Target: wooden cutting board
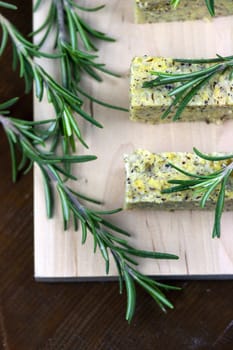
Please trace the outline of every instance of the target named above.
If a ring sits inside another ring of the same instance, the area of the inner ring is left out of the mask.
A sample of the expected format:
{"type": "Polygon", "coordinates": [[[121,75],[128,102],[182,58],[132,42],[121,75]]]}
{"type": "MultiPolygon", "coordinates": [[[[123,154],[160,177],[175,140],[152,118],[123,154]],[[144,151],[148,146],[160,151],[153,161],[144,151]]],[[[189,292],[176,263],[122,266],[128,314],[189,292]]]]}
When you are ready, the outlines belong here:
{"type": "MultiPolygon", "coordinates": [[[[233,121],[229,121],[219,126],[202,123],[175,123],[159,125],[148,125],[129,121],[128,113],[110,110],[87,102],[86,107],[100,123],[104,124],[104,130],[98,129],[87,123],[82,126],[84,136],[91,149],[87,151],[78,146],[80,152],[98,155],[97,161],[74,167],[74,172],[80,180],[72,185],[81,192],[91,195],[104,202],[103,208],[111,208],[122,207],[124,200],[124,172],[123,155],[137,148],[145,148],[153,152],[172,151],[191,151],[194,145],[204,152],[219,151],[233,151],[233,121]]],[[[100,62],[105,62],[109,68],[123,75],[120,79],[104,76],[104,83],[95,83],[87,78],[84,82],[87,90],[94,96],[107,102],[127,107],[129,103],[129,68],[132,57],[145,54],[178,57],[213,57],[217,53],[221,55],[233,55],[233,17],[218,18],[211,21],[202,21],[179,23],[168,23],[137,25],[133,23],[133,1],[117,0],[107,0],[105,9],[97,13],[85,14],[95,27],[116,38],[117,43],[97,43],[100,50],[100,62]]],[[[135,247],[177,254],[181,258],[177,261],[141,260],[140,270],[150,275],[175,277],[179,276],[188,277],[200,276],[207,277],[233,277],[233,212],[224,213],[222,221],[222,234],[220,239],[212,239],[213,212],[192,211],[172,212],[157,212],[153,210],[133,210],[120,213],[111,217],[111,221],[132,232],[131,242],[135,247]]],[[[35,235],[34,239],[35,249],[35,275],[36,279],[94,278],[105,277],[105,267],[100,253],[93,254],[93,244],[91,236],[85,245],[81,246],[81,233],[71,230],[64,233],[60,209],[56,203],[54,219],[46,220],[43,186],[39,170],[35,167],[34,196],[35,235]]],[[[53,117],[53,110],[46,101],[39,103],[35,100],[35,119],[53,117]]],[[[34,23],[35,29],[45,19],[47,4],[34,14],[34,23]]],[[[51,61],[45,60],[40,62],[56,77],[58,65],[51,61]]],[[[101,1],[88,0],[81,2],[87,5],[99,5],[101,1]]],[[[116,276],[116,270],[112,263],[109,276],[116,276]]]]}

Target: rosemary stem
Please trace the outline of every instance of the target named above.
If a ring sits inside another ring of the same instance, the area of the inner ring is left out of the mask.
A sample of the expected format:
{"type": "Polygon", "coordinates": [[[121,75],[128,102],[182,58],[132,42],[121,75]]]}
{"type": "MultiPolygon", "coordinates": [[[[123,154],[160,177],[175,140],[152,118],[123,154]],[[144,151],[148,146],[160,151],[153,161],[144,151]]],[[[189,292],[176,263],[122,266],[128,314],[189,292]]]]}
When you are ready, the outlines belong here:
{"type": "Polygon", "coordinates": [[[32,67],[40,71],[40,74],[43,76],[44,80],[48,81],[47,77],[46,76],[41,68],[41,66],[35,62],[29,54],[25,51],[24,47],[21,43],[20,41],[15,34],[11,23],[0,13],[0,24],[6,26],[9,34],[11,38],[13,43],[14,43],[18,50],[24,57],[27,60],[31,67],[32,67]]]}
{"type": "Polygon", "coordinates": [[[228,166],[224,169],[222,177],[226,176],[228,172],[233,170],[233,161],[228,165],[226,165],[228,166]]]}
{"type": "Polygon", "coordinates": [[[2,124],[3,128],[10,130],[11,130],[17,135],[21,135],[20,131],[16,128],[15,127],[12,123],[10,119],[10,118],[4,116],[0,114],[0,124],[2,124]]]}
{"type": "Polygon", "coordinates": [[[79,211],[80,213],[86,217],[86,212],[84,206],[82,205],[81,204],[76,197],[72,194],[70,190],[69,190],[65,185],[64,190],[68,196],[71,201],[79,211]]]}
{"type": "Polygon", "coordinates": [[[5,117],[4,116],[0,114],[0,123],[4,126],[8,126],[9,124],[9,118],[5,117]]]}
{"type": "MultiPolygon", "coordinates": [[[[84,208],[78,200],[67,187],[68,186],[63,186],[63,189],[66,193],[70,200],[79,211],[82,215],[86,216],[85,208],[84,208]]],[[[56,184],[60,182],[59,181],[54,174],[50,169],[48,166],[45,166],[43,167],[51,181],[56,184]]]]}
{"type": "Polygon", "coordinates": [[[25,51],[24,46],[17,37],[14,32],[14,28],[12,24],[0,13],[0,23],[1,25],[6,27],[9,35],[11,37],[12,41],[15,45],[18,51],[21,52],[31,65],[35,65],[35,63],[33,61],[28,55],[25,51]]]}
{"type": "Polygon", "coordinates": [[[59,36],[61,41],[64,42],[66,41],[66,33],[65,26],[64,11],[64,7],[63,0],[54,0],[55,5],[57,9],[57,15],[59,31],[59,36]]]}
{"type": "Polygon", "coordinates": [[[57,178],[54,174],[50,169],[48,166],[43,166],[43,168],[46,172],[48,176],[53,183],[58,183],[58,179],[57,178]]]}

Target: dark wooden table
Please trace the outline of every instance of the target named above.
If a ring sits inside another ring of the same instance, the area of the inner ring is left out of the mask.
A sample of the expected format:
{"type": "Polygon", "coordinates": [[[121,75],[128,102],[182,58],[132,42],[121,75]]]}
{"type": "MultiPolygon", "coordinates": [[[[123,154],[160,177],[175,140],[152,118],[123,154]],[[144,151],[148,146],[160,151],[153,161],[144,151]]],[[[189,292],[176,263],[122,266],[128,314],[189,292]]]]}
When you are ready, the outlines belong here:
{"type": "MultiPolygon", "coordinates": [[[[49,349],[81,350],[90,349],[112,350],[191,349],[233,349],[233,281],[194,281],[176,282],[184,289],[180,292],[173,292],[169,295],[175,306],[175,310],[163,315],[151,298],[138,288],[136,315],[129,326],[124,319],[126,297],[118,295],[118,283],[66,283],[52,284],[35,282],[33,275],[33,204],[32,173],[23,177],[14,186],[11,181],[10,157],[7,141],[1,128],[0,137],[1,180],[0,185],[0,297],[0,349],[20,350],[49,349]]],[[[33,114],[32,95],[24,95],[24,84],[11,69],[11,51],[9,46],[0,61],[0,101],[16,96],[22,97],[12,111],[13,116],[31,119],[33,114]]],[[[19,7],[18,12],[4,11],[25,35],[31,30],[31,0],[22,1],[14,1],[19,7]]]]}

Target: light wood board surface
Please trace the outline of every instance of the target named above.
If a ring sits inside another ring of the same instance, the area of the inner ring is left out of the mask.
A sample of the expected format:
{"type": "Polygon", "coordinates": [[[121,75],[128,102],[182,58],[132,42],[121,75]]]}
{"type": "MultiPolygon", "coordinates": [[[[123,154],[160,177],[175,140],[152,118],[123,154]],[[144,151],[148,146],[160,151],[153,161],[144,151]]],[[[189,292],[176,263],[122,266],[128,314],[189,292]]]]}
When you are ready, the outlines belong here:
{"type": "MultiPolygon", "coordinates": [[[[175,123],[159,125],[148,125],[129,121],[128,113],[109,110],[86,102],[86,109],[92,111],[94,117],[104,125],[103,131],[85,122],[82,128],[85,139],[90,147],[89,152],[78,146],[80,152],[98,155],[97,161],[74,167],[74,171],[80,180],[73,186],[81,192],[91,195],[105,203],[103,207],[109,209],[123,206],[124,196],[124,172],[123,155],[132,151],[136,148],[145,148],[153,152],[172,151],[191,151],[194,145],[204,152],[219,151],[233,151],[233,122],[229,121],[219,126],[202,123],[175,123]]],[[[91,94],[110,103],[128,107],[129,69],[132,57],[143,54],[178,57],[213,57],[217,53],[221,55],[231,55],[233,51],[233,17],[218,18],[211,21],[181,22],[138,25],[133,23],[133,0],[105,0],[106,8],[96,14],[90,13],[86,15],[95,27],[116,38],[116,43],[97,43],[100,50],[100,62],[105,62],[109,68],[121,74],[121,80],[104,75],[104,82],[100,84],[87,79],[83,82],[91,94]]],[[[212,239],[213,212],[192,211],[172,212],[157,212],[153,210],[134,210],[122,212],[111,217],[112,222],[120,225],[132,233],[131,243],[138,248],[174,253],[180,256],[179,261],[140,260],[140,270],[150,275],[163,276],[233,276],[233,212],[224,213],[222,220],[222,234],[220,239],[212,239]]],[[[56,204],[54,219],[46,220],[43,186],[39,170],[35,167],[34,197],[35,235],[34,239],[35,251],[35,278],[60,278],[105,277],[105,267],[100,253],[93,254],[93,246],[92,237],[89,237],[85,245],[81,246],[81,234],[72,230],[64,232],[60,211],[56,204]]],[[[53,111],[46,101],[39,104],[35,99],[35,119],[53,117],[53,111]]],[[[34,16],[35,29],[45,19],[47,2],[34,16]]],[[[45,59],[43,64],[54,76],[58,76],[57,65],[45,59]]],[[[102,1],[81,1],[86,5],[100,5],[102,1]]],[[[116,276],[116,268],[112,263],[109,276],[116,276]]]]}

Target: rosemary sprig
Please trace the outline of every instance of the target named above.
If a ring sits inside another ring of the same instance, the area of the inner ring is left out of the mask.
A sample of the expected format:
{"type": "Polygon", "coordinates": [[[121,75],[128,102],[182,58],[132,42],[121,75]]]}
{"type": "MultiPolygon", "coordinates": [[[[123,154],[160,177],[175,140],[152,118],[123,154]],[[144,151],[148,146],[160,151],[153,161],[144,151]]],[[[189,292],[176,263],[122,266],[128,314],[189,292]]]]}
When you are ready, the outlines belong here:
{"type": "Polygon", "coordinates": [[[23,37],[15,27],[4,16],[0,14],[0,23],[3,33],[0,48],[0,55],[2,55],[7,43],[9,37],[11,38],[13,53],[13,69],[16,69],[18,62],[20,67],[20,77],[24,77],[26,92],[29,92],[32,86],[32,82],[35,81],[35,94],[40,102],[46,93],[48,102],[52,104],[57,118],[59,122],[60,133],[64,139],[65,149],[68,150],[70,146],[73,151],[75,150],[75,137],[86,147],[88,146],[83,138],[77,119],[74,114],[75,113],[97,127],[102,128],[101,124],[83,109],[83,99],[76,94],[79,93],[86,96],[90,99],[107,107],[126,111],[126,109],[108,104],[97,100],[81,89],[80,84],[80,78],[83,70],[88,71],[94,77],[95,74],[94,69],[108,72],[102,65],[93,62],[94,56],[78,50],[73,50],[69,43],[65,43],[58,38],[59,54],[50,54],[42,52],[38,45],[33,44],[23,37]],[[62,85],[58,83],[37,63],[32,58],[41,58],[60,59],[62,67],[62,85]]]}
{"type": "Polygon", "coordinates": [[[109,210],[107,211],[97,211],[83,206],[80,201],[82,199],[93,202],[93,199],[88,198],[74,191],[63,182],[55,169],[51,166],[43,166],[42,170],[44,177],[46,191],[48,199],[52,192],[51,185],[55,186],[59,194],[62,209],[64,224],[64,229],[66,230],[72,217],[74,227],[76,230],[81,223],[82,237],[82,245],[86,242],[88,231],[92,235],[94,243],[94,253],[99,249],[105,262],[106,274],[109,274],[110,260],[109,253],[111,254],[115,262],[117,268],[120,288],[120,293],[122,293],[124,283],[125,283],[127,294],[127,302],[126,319],[130,322],[134,314],[136,297],[135,283],[140,285],[152,296],[164,312],[166,307],[173,308],[171,302],[167,299],[162,290],[169,290],[167,289],[179,290],[179,288],[161,283],[159,283],[139,272],[136,267],[138,264],[134,257],[150,258],[153,259],[178,259],[177,255],[142,250],[133,248],[125,238],[118,237],[119,235],[130,236],[128,232],[106,220],[105,216],[117,213],[122,209],[109,210]]]}
{"type": "MultiPolygon", "coordinates": [[[[208,10],[211,16],[215,16],[215,7],[214,0],[205,0],[205,3],[208,10]]],[[[169,0],[171,1],[171,6],[172,4],[175,8],[176,7],[180,4],[180,0],[169,0]]]]}
{"type": "MultiPolygon", "coordinates": [[[[56,51],[60,56],[59,60],[61,76],[61,86],[79,99],[83,103],[83,98],[87,98],[93,102],[109,108],[123,111],[127,111],[127,109],[107,103],[96,98],[83,89],[81,85],[81,79],[84,73],[88,75],[95,80],[101,82],[102,78],[99,72],[108,74],[116,77],[120,76],[107,69],[103,63],[97,62],[98,58],[97,49],[94,44],[94,40],[115,41],[103,33],[94,29],[85,21],[81,17],[80,12],[85,11],[98,11],[105,6],[100,6],[92,9],[81,7],[72,1],[64,0],[57,0],[51,2],[46,19],[40,27],[30,35],[35,36],[40,33],[42,37],[38,44],[38,49],[44,44],[49,36],[54,36],[54,47],[56,51]],[[94,54],[88,51],[95,50],[94,54]]],[[[74,123],[73,111],[77,113],[98,127],[103,127],[97,121],[80,106],[76,105],[65,109],[64,118],[64,132],[61,128],[60,134],[66,136],[62,138],[63,140],[63,149],[64,153],[70,152],[75,150],[75,136],[86,147],[88,147],[83,138],[78,123],[74,123]]],[[[35,5],[35,9],[38,9],[42,2],[39,0],[35,5]]],[[[57,105],[57,116],[62,106],[57,105]]]]}
{"type": "Polygon", "coordinates": [[[196,155],[203,159],[215,162],[216,161],[231,160],[230,164],[226,165],[225,167],[218,171],[207,174],[197,174],[188,172],[185,170],[180,168],[174,164],[170,163],[171,166],[181,173],[187,176],[189,178],[186,180],[182,179],[182,180],[177,179],[175,180],[169,180],[168,183],[175,185],[162,191],[164,193],[170,193],[182,191],[187,190],[194,190],[201,194],[200,204],[201,208],[204,208],[212,193],[217,191],[218,194],[216,202],[215,212],[215,216],[212,235],[213,238],[218,237],[219,239],[221,232],[221,219],[224,207],[225,192],[229,183],[230,179],[233,169],[233,154],[223,155],[224,156],[210,155],[204,154],[195,148],[194,147],[194,151],[196,155]]]}
{"type": "MultiPolygon", "coordinates": [[[[93,38],[105,41],[114,42],[115,40],[104,33],[99,31],[95,29],[88,23],[82,17],[80,13],[84,11],[89,12],[95,12],[103,9],[105,5],[100,6],[91,8],[80,6],[73,1],[69,0],[57,0],[52,2],[49,9],[48,14],[44,22],[32,35],[35,35],[39,33],[44,32],[44,34],[41,39],[39,45],[41,47],[51,33],[51,30],[54,26],[56,31],[55,40],[55,47],[59,35],[64,42],[68,39],[71,40],[73,49],[77,49],[79,45],[79,40],[81,41],[84,47],[88,51],[98,51],[98,50],[94,43],[93,38]]],[[[35,4],[34,11],[38,9],[42,2],[42,0],[40,0],[35,4]]]]}
{"type": "Polygon", "coordinates": [[[211,59],[174,59],[175,62],[179,62],[185,64],[194,64],[192,65],[203,63],[208,64],[209,66],[190,73],[172,73],[152,71],[151,74],[156,76],[156,78],[152,80],[144,82],[143,85],[144,88],[154,88],[162,86],[173,86],[173,88],[169,89],[168,95],[172,97],[173,99],[169,107],[164,112],[161,117],[161,119],[166,119],[171,112],[173,115],[173,120],[175,121],[181,118],[181,114],[189,103],[198,92],[215,76],[223,73],[229,70],[229,79],[232,79],[233,69],[233,56],[223,57],[217,54],[217,58],[211,59]]]}
{"type": "MultiPolygon", "coordinates": [[[[37,63],[32,59],[35,57],[46,57],[53,58],[62,57],[59,55],[53,55],[45,53],[39,50],[37,46],[31,43],[23,37],[13,25],[4,17],[0,13],[0,24],[3,30],[2,41],[0,49],[0,55],[2,54],[6,46],[8,38],[9,36],[11,38],[13,51],[13,69],[16,69],[17,64],[19,61],[20,69],[20,77],[23,77],[25,81],[26,92],[29,92],[32,86],[32,82],[35,81],[35,94],[40,102],[44,96],[45,92],[49,103],[53,105],[60,128],[63,137],[68,140],[73,140],[75,136],[83,145],[87,146],[81,134],[76,118],[73,113],[75,111],[82,117],[97,127],[102,127],[99,123],[85,112],[82,108],[83,101],[70,91],[59,84],[37,63]]],[[[74,148],[74,141],[71,146],[74,148]]]]}
{"type": "MultiPolygon", "coordinates": [[[[112,40],[97,31],[90,29],[78,16],[79,26],[73,31],[74,23],[68,19],[75,7],[81,10],[85,10],[71,1],[56,0],[52,4],[52,10],[50,14],[54,22],[46,31],[48,37],[51,27],[56,25],[57,29],[56,44],[58,55],[52,55],[41,52],[40,46],[31,43],[23,37],[13,25],[4,17],[0,14],[0,22],[3,32],[0,54],[4,51],[9,36],[13,45],[14,67],[19,60],[20,75],[25,79],[27,90],[31,88],[34,79],[36,95],[41,102],[46,90],[48,101],[52,103],[56,114],[56,118],[42,121],[32,122],[25,121],[10,117],[8,109],[17,99],[12,99],[0,105],[0,122],[4,129],[9,142],[12,164],[12,177],[14,182],[19,172],[29,170],[33,164],[37,164],[42,174],[44,186],[47,216],[51,218],[53,214],[54,192],[58,193],[60,201],[65,231],[72,222],[75,229],[81,224],[82,238],[82,243],[85,243],[88,232],[92,234],[94,242],[94,252],[99,249],[105,261],[107,274],[110,262],[109,253],[113,256],[119,274],[120,292],[125,283],[127,294],[127,303],[126,320],[131,321],[134,312],[136,295],[135,284],[141,285],[156,301],[164,311],[166,307],[173,308],[172,304],[168,301],[162,290],[178,288],[159,283],[145,276],[137,270],[135,257],[159,259],[177,259],[176,255],[170,254],[144,251],[133,247],[121,235],[129,236],[128,232],[111,223],[106,216],[120,211],[122,209],[99,211],[84,206],[83,202],[101,204],[97,201],[71,189],[67,184],[66,180],[77,180],[70,170],[69,164],[91,161],[97,158],[93,155],[83,156],[70,156],[69,151],[69,144],[74,150],[74,135],[78,138],[80,142],[87,146],[82,138],[77,124],[72,121],[74,111],[96,126],[101,126],[82,109],[82,101],[80,94],[95,102],[115,108],[91,96],[80,88],[80,78],[84,71],[97,80],[101,80],[96,70],[108,72],[103,65],[95,62],[97,56],[80,50],[74,38],[78,31],[85,47],[85,39],[89,44],[89,49],[95,49],[90,45],[90,36],[105,40],[112,40]],[[58,84],[39,64],[33,61],[35,57],[39,58],[44,56],[61,61],[62,71],[62,85],[58,84]],[[56,155],[56,146],[60,140],[60,136],[64,137],[63,155],[56,155]],[[73,74],[78,65],[78,75],[73,74]],[[21,153],[21,160],[18,159],[18,153],[21,153]]],[[[41,0],[36,2],[36,9],[40,5],[41,0]]],[[[47,26],[47,21],[42,30],[47,26]]]]}
{"type": "Polygon", "coordinates": [[[135,283],[141,285],[155,300],[164,311],[166,307],[173,308],[173,306],[167,299],[162,290],[172,289],[177,290],[178,288],[154,281],[153,279],[147,277],[138,271],[135,257],[151,258],[156,259],[178,259],[177,255],[155,252],[146,251],[133,248],[125,238],[118,237],[120,235],[129,236],[128,232],[106,220],[106,215],[111,215],[119,212],[121,209],[102,211],[91,209],[83,205],[82,201],[91,202],[97,204],[101,203],[80,193],[71,189],[66,183],[66,179],[78,180],[66,170],[65,164],[85,162],[96,159],[96,157],[91,155],[85,156],[68,156],[70,155],[57,156],[51,152],[47,152],[43,147],[45,142],[53,133],[57,123],[57,120],[52,120],[33,122],[25,121],[10,117],[6,117],[9,113],[8,108],[18,99],[12,99],[4,103],[0,104],[0,122],[4,129],[9,142],[11,154],[12,166],[12,173],[13,181],[16,180],[18,172],[24,169],[28,170],[34,162],[40,169],[43,177],[47,214],[51,218],[53,214],[54,190],[58,192],[61,205],[64,225],[64,229],[67,230],[71,220],[76,231],[81,224],[82,238],[82,245],[86,242],[88,232],[92,234],[94,245],[94,254],[99,249],[105,262],[107,275],[109,272],[110,260],[109,253],[112,255],[116,265],[119,277],[120,291],[122,294],[123,284],[125,283],[127,294],[127,304],[126,319],[130,322],[134,314],[136,297],[135,283]],[[18,163],[16,148],[22,153],[22,159],[18,163]],[[50,127],[42,128],[49,123],[50,127]]]}
{"type": "MultiPolygon", "coordinates": [[[[167,308],[173,308],[171,302],[167,299],[162,290],[169,290],[167,289],[179,290],[179,288],[161,283],[159,283],[139,272],[136,267],[138,264],[134,257],[158,259],[178,259],[177,255],[142,250],[136,249],[130,245],[126,239],[122,239],[118,234],[128,237],[130,234],[126,231],[106,220],[105,216],[117,213],[122,210],[120,209],[105,211],[97,211],[83,206],[79,201],[84,197],[67,186],[50,166],[46,171],[44,166],[44,174],[47,188],[51,187],[51,182],[55,185],[59,193],[62,208],[64,224],[64,229],[67,229],[71,216],[73,219],[73,223],[76,230],[81,223],[82,235],[82,243],[83,245],[86,241],[88,231],[92,234],[94,245],[94,254],[98,246],[105,263],[107,275],[109,273],[110,261],[109,253],[111,253],[117,268],[119,280],[120,293],[122,293],[124,283],[125,283],[127,294],[127,301],[126,320],[131,321],[135,310],[136,294],[135,283],[141,286],[152,296],[164,312],[167,308]]],[[[86,198],[89,202],[94,200],[86,198]]]]}
{"type": "MultiPolygon", "coordinates": [[[[98,50],[95,45],[94,41],[99,40],[114,42],[114,39],[99,31],[91,27],[91,25],[81,18],[82,11],[95,12],[104,8],[106,6],[100,6],[93,8],[82,7],[70,0],[56,0],[51,3],[47,17],[41,26],[30,35],[35,36],[40,33],[42,37],[37,45],[40,47],[47,41],[48,36],[52,35],[52,29],[56,31],[54,46],[58,52],[62,56],[60,60],[62,84],[65,88],[74,93],[86,97],[92,101],[106,107],[123,111],[127,111],[127,109],[113,105],[97,99],[85,91],[80,86],[80,79],[84,73],[101,83],[102,78],[98,72],[102,72],[111,75],[115,77],[119,77],[119,75],[107,69],[104,64],[98,62],[98,50]],[[89,52],[87,51],[94,51],[94,54],[89,52]]],[[[36,10],[42,1],[41,0],[36,3],[36,10]]]]}

